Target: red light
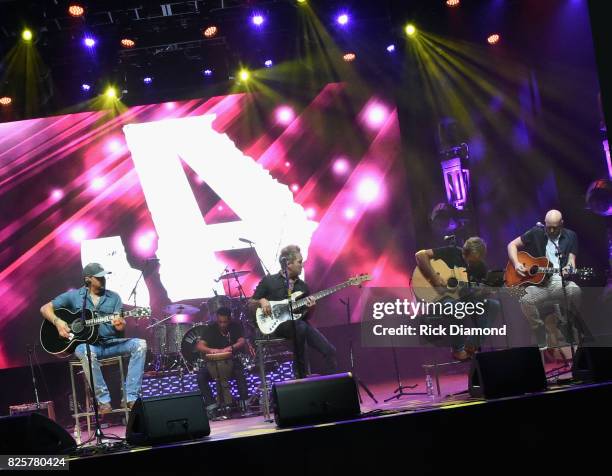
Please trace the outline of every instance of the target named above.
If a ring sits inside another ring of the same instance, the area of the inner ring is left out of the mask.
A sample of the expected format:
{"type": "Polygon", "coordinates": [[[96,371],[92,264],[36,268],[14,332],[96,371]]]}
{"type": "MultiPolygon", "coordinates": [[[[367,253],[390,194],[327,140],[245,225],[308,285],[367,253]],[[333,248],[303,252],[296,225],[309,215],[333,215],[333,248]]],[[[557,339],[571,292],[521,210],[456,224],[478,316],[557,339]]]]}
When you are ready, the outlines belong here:
{"type": "Polygon", "coordinates": [[[212,26],[208,26],[203,32],[204,36],[208,38],[211,38],[217,35],[218,31],[218,30],[217,26],[211,25],[212,26]]]}
{"type": "Polygon", "coordinates": [[[125,38],[121,40],[121,45],[126,48],[133,48],[135,45],[135,41],[131,39],[127,38],[125,38]]]}
{"type": "Polygon", "coordinates": [[[500,40],[501,38],[499,34],[491,34],[487,39],[488,43],[492,45],[497,44],[500,40]]]}
{"type": "Polygon", "coordinates": [[[12,103],[12,98],[11,98],[7,96],[3,96],[5,97],[0,97],[0,105],[6,106],[12,103]]]}
{"type": "Polygon", "coordinates": [[[75,17],[79,17],[83,15],[85,10],[82,6],[77,4],[74,4],[69,6],[68,11],[71,16],[75,17]]]}

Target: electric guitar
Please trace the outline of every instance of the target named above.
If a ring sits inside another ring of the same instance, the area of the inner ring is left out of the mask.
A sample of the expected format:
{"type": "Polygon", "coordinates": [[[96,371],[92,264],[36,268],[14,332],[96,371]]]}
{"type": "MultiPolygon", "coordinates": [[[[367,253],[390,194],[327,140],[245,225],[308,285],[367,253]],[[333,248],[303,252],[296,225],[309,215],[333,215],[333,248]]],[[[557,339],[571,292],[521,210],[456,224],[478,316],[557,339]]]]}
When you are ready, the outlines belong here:
{"type": "Polygon", "coordinates": [[[142,318],[151,316],[151,309],[147,307],[142,307],[114,314],[106,315],[101,315],[95,314],[89,309],[85,309],[85,322],[83,323],[81,319],[81,311],[73,312],[63,308],[56,309],[55,313],[58,317],[66,322],[71,329],[70,338],[64,338],[60,336],[56,328],[52,323],[45,319],[43,321],[40,330],[40,339],[41,345],[45,351],[58,357],[69,357],[74,351],[77,345],[87,342],[94,345],[98,338],[98,325],[110,322],[117,317],[130,318],[142,318]]]}
{"type": "MultiPolygon", "coordinates": [[[[559,274],[562,270],[552,267],[547,257],[542,257],[536,258],[524,251],[518,251],[518,260],[527,268],[527,272],[526,276],[521,276],[516,270],[511,261],[507,263],[504,276],[504,282],[507,287],[514,287],[524,285],[537,285],[542,284],[547,277],[553,274],[559,274]]],[[[573,270],[566,274],[566,276],[584,279],[593,276],[594,272],[593,268],[579,268],[573,270]]]]}
{"type": "MultiPolygon", "coordinates": [[[[270,334],[274,332],[281,323],[291,320],[291,314],[289,310],[289,299],[285,299],[281,301],[270,301],[271,309],[271,315],[266,316],[261,308],[258,308],[256,312],[256,320],[259,328],[263,334],[270,334]]],[[[354,277],[342,283],[330,288],[323,290],[311,295],[306,298],[298,299],[303,293],[299,291],[292,293],[291,298],[291,304],[294,319],[300,319],[304,313],[298,311],[306,305],[307,299],[310,298],[317,300],[332,294],[345,288],[351,286],[359,286],[364,282],[372,279],[371,275],[363,274],[354,277]]]]}
{"type": "Polygon", "coordinates": [[[411,284],[414,295],[420,300],[426,302],[436,302],[446,298],[458,300],[473,292],[475,288],[483,289],[492,287],[487,285],[469,282],[466,268],[462,267],[455,267],[451,269],[442,259],[432,259],[430,263],[436,275],[442,278],[447,282],[447,286],[443,288],[434,287],[417,266],[413,272],[411,284]]]}

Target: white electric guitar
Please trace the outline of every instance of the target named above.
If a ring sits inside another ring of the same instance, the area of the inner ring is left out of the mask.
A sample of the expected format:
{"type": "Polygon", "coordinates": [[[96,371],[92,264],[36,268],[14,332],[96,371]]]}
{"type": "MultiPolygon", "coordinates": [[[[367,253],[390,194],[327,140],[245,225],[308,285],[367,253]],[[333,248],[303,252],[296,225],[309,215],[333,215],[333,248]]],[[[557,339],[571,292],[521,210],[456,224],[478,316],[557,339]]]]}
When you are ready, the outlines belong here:
{"type": "MultiPolygon", "coordinates": [[[[256,312],[256,320],[259,328],[263,334],[270,334],[274,332],[281,323],[291,320],[291,314],[289,308],[289,300],[285,299],[281,301],[270,301],[271,309],[271,315],[267,316],[263,313],[262,309],[258,308],[256,312]]],[[[303,309],[306,305],[308,298],[316,300],[325,297],[350,286],[359,286],[364,282],[372,279],[371,275],[364,274],[354,277],[336,286],[323,290],[304,298],[298,299],[303,293],[300,291],[294,292],[291,296],[291,305],[294,319],[300,319],[303,314],[303,309]]]]}

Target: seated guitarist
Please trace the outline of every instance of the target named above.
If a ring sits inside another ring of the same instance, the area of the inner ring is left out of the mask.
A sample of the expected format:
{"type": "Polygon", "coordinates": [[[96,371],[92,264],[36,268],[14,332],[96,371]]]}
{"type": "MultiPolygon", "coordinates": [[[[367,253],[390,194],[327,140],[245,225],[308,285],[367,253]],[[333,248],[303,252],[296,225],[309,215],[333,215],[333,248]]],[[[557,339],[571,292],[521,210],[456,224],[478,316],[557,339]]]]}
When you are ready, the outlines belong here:
{"type": "MultiPolygon", "coordinates": [[[[418,251],[415,255],[417,265],[424,277],[435,287],[443,291],[447,289],[447,280],[436,273],[431,265],[431,260],[441,259],[450,268],[466,268],[469,282],[481,282],[485,279],[487,272],[487,266],[484,260],[487,251],[486,244],[480,237],[470,237],[465,242],[462,248],[455,246],[448,246],[431,249],[425,249],[418,251]]],[[[469,343],[464,335],[451,336],[452,356],[455,360],[464,361],[470,359],[478,349],[483,340],[469,343]]],[[[474,324],[481,328],[487,327],[495,318],[500,308],[499,301],[492,299],[485,299],[485,314],[481,316],[474,316],[474,324]]],[[[460,300],[464,301],[481,299],[483,291],[478,291],[474,294],[470,294],[460,300]]]]}
{"type": "MultiPolygon", "coordinates": [[[[534,257],[541,257],[546,256],[552,265],[566,274],[575,269],[578,244],[576,233],[563,227],[563,220],[561,212],[557,210],[551,210],[546,213],[544,226],[535,226],[509,243],[507,247],[509,258],[516,270],[521,276],[525,276],[528,271],[526,267],[518,261],[518,250],[523,248],[534,257]]],[[[532,285],[525,288],[526,293],[520,299],[521,308],[535,334],[538,345],[543,350],[547,348],[546,329],[539,311],[547,304],[563,304],[564,298],[561,276],[554,273],[543,285],[532,285]]],[[[581,289],[573,282],[565,280],[569,310],[575,314],[579,308],[581,295],[581,289]]],[[[558,316],[561,323],[566,324],[566,316],[558,316]]],[[[567,335],[567,329],[561,328],[567,335]]]]}
{"type": "MultiPolygon", "coordinates": [[[[265,315],[271,315],[270,301],[281,301],[287,298],[288,293],[283,266],[284,262],[289,278],[289,284],[291,292],[303,291],[302,297],[307,296],[310,292],[305,282],[299,278],[303,267],[303,260],[299,246],[295,245],[289,245],[281,250],[279,261],[281,265],[281,271],[276,274],[265,276],[258,285],[250,301],[251,309],[261,308],[265,315]]],[[[281,323],[272,336],[286,338],[294,340],[296,348],[294,355],[296,378],[302,378],[306,375],[305,354],[305,344],[323,354],[326,366],[326,373],[335,373],[337,369],[336,349],[325,337],[321,332],[307,322],[307,315],[295,321],[296,335],[294,339],[292,322],[288,321],[281,323]]],[[[315,304],[313,299],[306,304],[311,309],[315,304]]]]}
{"type": "MultiPolygon", "coordinates": [[[[147,347],[146,340],[134,338],[124,338],[124,330],[126,326],[125,318],[119,317],[111,323],[100,324],[98,330],[99,336],[97,342],[90,346],[94,379],[94,392],[99,404],[99,412],[103,414],[112,411],[111,400],[108,388],[104,380],[98,360],[121,355],[129,355],[130,359],[125,386],[127,395],[123,396],[130,410],[138,397],[141,389],[147,347]]],[[[86,308],[94,312],[102,314],[113,314],[121,311],[122,305],[120,296],[116,293],[105,288],[106,280],[105,275],[109,274],[99,263],[89,263],[83,270],[84,286],[61,294],[48,303],[42,306],[40,310],[43,317],[55,326],[60,336],[68,338],[71,331],[67,323],[55,314],[55,310],[63,308],[73,312],[80,312],[86,295],[86,308]]],[[[85,342],[75,347],[75,354],[82,364],[88,380],[91,385],[85,342]]]]}

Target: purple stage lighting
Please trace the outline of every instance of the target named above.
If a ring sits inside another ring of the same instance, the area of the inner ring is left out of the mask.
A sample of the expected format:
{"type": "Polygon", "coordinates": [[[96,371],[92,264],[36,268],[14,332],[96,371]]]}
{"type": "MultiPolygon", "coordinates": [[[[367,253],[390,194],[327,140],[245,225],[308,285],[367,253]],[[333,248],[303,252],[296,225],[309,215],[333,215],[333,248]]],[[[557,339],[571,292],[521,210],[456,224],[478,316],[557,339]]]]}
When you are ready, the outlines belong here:
{"type": "Polygon", "coordinates": [[[269,59],[264,62],[265,67],[269,68],[272,67],[273,63],[273,61],[269,59]]]}
{"type": "Polygon", "coordinates": [[[251,17],[251,19],[252,23],[257,26],[261,26],[264,22],[265,20],[262,14],[256,14],[251,17]]]}
{"type": "Polygon", "coordinates": [[[90,37],[85,37],[83,41],[84,45],[90,48],[94,47],[96,43],[96,41],[94,38],[90,37]]]}
{"type": "Polygon", "coordinates": [[[396,49],[394,44],[389,44],[391,45],[388,45],[386,49],[387,49],[388,53],[389,51],[390,53],[395,51],[395,49],[396,49]]]}
{"type": "Polygon", "coordinates": [[[204,75],[207,76],[212,76],[212,70],[210,69],[205,69],[203,72],[204,75]]]}
{"type": "Polygon", "coordinates": [[[81,87],[83,91],[88,91],[92,88],[91,87],[89,84],[85,83],[83,83],[81,87]]]}
{"type": "Polygon", "coordinates": [[[153,80],[151,77],[145,77],[144,79],[143,77],[143,82],[146,84],[151,84],[153,80]]]}
{"type": "Polygon", "coordinates": [[[347,25],[350,19],[349,15],[345,13],[344,13],[337,15],[336,21],[339,25],[343,26],[347,25]]]}

